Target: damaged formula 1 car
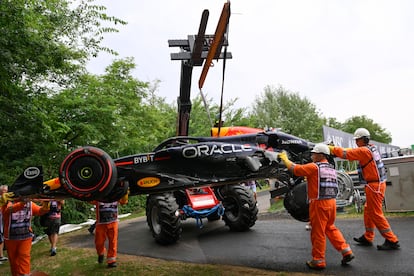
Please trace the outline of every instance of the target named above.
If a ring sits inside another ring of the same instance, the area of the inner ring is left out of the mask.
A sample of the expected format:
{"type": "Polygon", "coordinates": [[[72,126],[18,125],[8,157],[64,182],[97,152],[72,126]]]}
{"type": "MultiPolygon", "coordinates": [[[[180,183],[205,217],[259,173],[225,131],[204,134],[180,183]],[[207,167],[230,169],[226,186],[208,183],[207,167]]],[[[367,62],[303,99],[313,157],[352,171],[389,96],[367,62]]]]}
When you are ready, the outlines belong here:
{"type": "Polygon", "coordinates": [[[210,193],[210,197],[203,198],[222,204],[223,208],[216,210],[217,214],[211,214],[212,219],[220,212],[227,226],[233,231],[246,231],[256,223],[258,210],[252,192],[240,183],[250,180],[277,178],[279,194],[285,194],[285,207],[294,218],[304,221],[308,221],[308,207],[306,201],[306,183],[290,174],[282,163],[278,161],[278,152],[286,150],[291,160],[297,163],[306,163],[311,161],[310,152],[314,144],[294,136],[278,131],[265,131],[257,133],[222,137],[173,137],[164,141],[151,152],[132,155],[114,159],[101,149],[89,146],[79,148],[68,154],[61,164],[58,178],[43,181],[42,167],[28,167],[9,189],[18,197],[26,197],[39,199],[62,198],[73,198],[84,201],[97,200],[107,202],[116,201],[128,192],[130,196],[143,194],[147,195],[146,215],[148,224],[156,241],[162,244],[170,244],[179,240],[182,230],[180,221],[184,209],[188,207],[188,191],[201,189],[202,194],[210,193]]]}

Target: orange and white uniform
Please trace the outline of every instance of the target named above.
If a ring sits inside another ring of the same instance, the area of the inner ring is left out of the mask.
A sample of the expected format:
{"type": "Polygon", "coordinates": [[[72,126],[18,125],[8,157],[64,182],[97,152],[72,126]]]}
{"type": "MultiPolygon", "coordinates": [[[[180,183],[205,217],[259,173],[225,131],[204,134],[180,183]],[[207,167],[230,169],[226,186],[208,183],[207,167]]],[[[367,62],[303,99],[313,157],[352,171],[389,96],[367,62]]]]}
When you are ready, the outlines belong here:
{"type": "Polygon", "coordinates": [[[4,225],[4,236],[11,269],[12,276],[19,275],[30,275],[31,268],[30,264],[32,241],[34,235],[31,226],[32,215],[40,215],[47,213],[47,209],[43,211],[41,207],[30,201],[28,202],[19,202],[15,203],[9,202],[6,205],[2,206],[4,225]]]}
{"type": "Polygon", "coordinates": [[[312,256],[313,258],[312,262],[319,267],[326,267],[325,259],[326,241],[326,236],[335,249],[340,252],[344,256],[352,254],[352,250],[344,238],[340,230],[334,224],[336,216],[336,197],[338,190],[336,171],[333,167],[326,159],[322,159],[321,162],[315,162],[302,165],[294,164],[289,168],[297,176],[305,176],[307,179],[309,210],[311,229],[312,256]]]}
{"type": "Polygon", "coordinates": [[[355,161],[359,161],[359,166],[358,170],[363,183],[365,184],[364,191],[365,191],[366,201],[364,207],[364,217],[365,231],[364,235],[367,241],[372,242],[374,239],[375,233],[374,231],[376,227],[382,236],[386,239],[392,242],[398,242],[398,238],[393,232],[388,221],[383,214],[382,205],[386,189],[386,171],[379,152],[375,146],[371,144],[368,145],[350,149],[346,149],[339,147],[334,147],[332,151],[333,154],[340,158],[355,161]]]}
{"type": "Polygon", "coordinates": [[[126,204],[127,202],[120,200],[119,202],[117,201],[109,203],[105,203],[97,201],[92,202],[95,206],[96,217],[95,240],[95,245],[98,256],[103,256],[105,253],[105,242],[108,237],[108,241],[107,264],[116,263],[117,248],[118,240],[118,203],[122,204],[126,204]]]}

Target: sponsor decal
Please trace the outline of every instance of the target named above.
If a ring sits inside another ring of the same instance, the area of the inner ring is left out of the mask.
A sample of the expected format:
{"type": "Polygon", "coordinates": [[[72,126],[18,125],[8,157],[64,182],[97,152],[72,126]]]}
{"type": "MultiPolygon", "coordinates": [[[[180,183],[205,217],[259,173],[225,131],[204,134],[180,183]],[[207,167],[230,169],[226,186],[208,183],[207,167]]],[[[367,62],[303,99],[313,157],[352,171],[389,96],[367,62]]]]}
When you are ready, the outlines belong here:
{"type": "Polygon", "coordinates": [[[160,184],[160,179],[155,177],[144,177],[146,178],[139,179],[137,182],[137,184],[139,187],[148,188],[156,186],[160,184]]]}
{"type": "Polygon", "coordinates": [[[299,140],[282,140],[282,144],[289,144],[287,145],[294,144],[302,144],[303,141],[299,140]]]}
{"type": "Polygon", "coordinates": [[[28,167],[24,172],[24,174],[25,178],[29,179],[33,179],[39,176],[40,175],[40,171],[39,168],[35,167],[28,167]]]}
{"type": "Polygon", "coordinates": [[[183,149],[182,152],[183,157],[188,158],[195,158],[203,156],[210,156],[215,154],[219,155],[224,154],[228,154],[242,152],[248,152],[252,151],[252,148],[248,145],[225,144],[218,144],[208,145],[204,145],[190,146],[183,149]]]}
{"type": "Polygon", "coordinates": [[[145,155],[135,156],[133,159],[133,163],[136,164],[140,164],[150,162],[152,162],[154,158],[154,155],[152,154],[150,154],[145,155]]]}

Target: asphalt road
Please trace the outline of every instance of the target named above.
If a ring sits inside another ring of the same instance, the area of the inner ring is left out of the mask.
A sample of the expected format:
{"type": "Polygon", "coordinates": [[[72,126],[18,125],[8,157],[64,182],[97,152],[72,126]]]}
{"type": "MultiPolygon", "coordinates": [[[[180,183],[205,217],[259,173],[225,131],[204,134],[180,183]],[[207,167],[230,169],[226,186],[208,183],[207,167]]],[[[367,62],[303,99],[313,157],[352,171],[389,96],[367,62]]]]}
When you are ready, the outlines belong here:
{"type": "MultiPolygon", "coordinates": [[[[311,258],[311,248],[309,236],[310,232],[305,230],[305,223],[297,221],[285,214],[269,214],[264,211],[268,203],[262,198],[258,200],[261,211],[255,225],[248,232],[232,232],[225,226],[223,221],[204,222],[203,228],[197,228],[195,219],[183,220],[183,231],[181,239],[175,244],[168,246],[160,246],[154,241],[144,218],[127,220],[120,222],[118,252],[128,254],[164,259],[200,263],[238,265],[277,271],[300,272],[308,272],[305,262],[311,258]]],[[[344,267],[340,265],[341,255],[335,251],[328,241],[327,246],[327,268],[320,274],[341,275],[414,275],[414,237],[413,233],[414,225],[414,217],[389,218],[391,226],[400,239],[401,249],[396,251],[378,251],[375,246],[371,247],[363,247],[356,245],[351,238],[363,234],[363,223],[361,219],[337,219],[336,225],[340,228],[346,239],[350,243],[356,257],[349,266],[344,267]]],[[[76,241],[76,245],[82,247],[94,247],[93,238],[85,229],[85,236],[76,241]]],[[[383,242],[383,238],[377,234],[374,244],[379,244],[383,242]]]]}

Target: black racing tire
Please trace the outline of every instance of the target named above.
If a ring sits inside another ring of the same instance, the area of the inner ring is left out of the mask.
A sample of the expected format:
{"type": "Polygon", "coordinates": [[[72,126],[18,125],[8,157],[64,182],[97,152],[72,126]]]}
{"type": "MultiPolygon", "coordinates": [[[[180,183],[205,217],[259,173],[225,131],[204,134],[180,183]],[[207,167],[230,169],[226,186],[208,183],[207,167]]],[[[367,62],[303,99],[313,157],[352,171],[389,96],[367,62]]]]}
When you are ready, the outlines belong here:
{"type": "Polygon", "coordinates": [[[288,191],[285,196],[284,201],[284,206],[290,215],[297,220],[304,222],[309,222],[309,205],[307,201],[307,182],[301,182],[288,191]]]}
{"type": "Polygon", "coordinates": [[[230,230],[239,232],[246,231],[252,227],[255,223],[257,219],[258,209],[256,200],[255,200],[253,192],[247,187],[239,185],[227,185],[220,188],[219,191],[224,209],[223,219],[230,230]]]}
{"type": "Polygon", "coordinates": [[[127,193],[128,193],[129,183],[126,181],[118,181],[114,186],[110,192],[108,194],[101,198],[97,199],[99,201],[109,203],[113,202],[118,201],[127,193]]]}
{"type": "Polygon", "coordinates": [[[82,147],[73,151],[68,155],[66,157],[62,163],[59,172],[60,182],[65,191],[70,194],[73,198],[84,201],[89,201],[99,199],[104,199],[107,194],[112,190],[117,181],[117,170],[113,160],[108,154],[99,148],[91,147],[82,147]]]}
{"type": "Polygon", "coordinates": [[[147,223],[156,242],[162,245],[167,245],[175,243],[180,239],[182,231],[181,221],[178,212],[178,205],[172,193],[164,193],[160,194],[152,194],[147,197],[146,210],[146,215],[147,223]]]}

